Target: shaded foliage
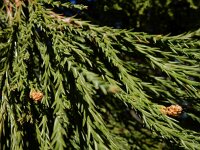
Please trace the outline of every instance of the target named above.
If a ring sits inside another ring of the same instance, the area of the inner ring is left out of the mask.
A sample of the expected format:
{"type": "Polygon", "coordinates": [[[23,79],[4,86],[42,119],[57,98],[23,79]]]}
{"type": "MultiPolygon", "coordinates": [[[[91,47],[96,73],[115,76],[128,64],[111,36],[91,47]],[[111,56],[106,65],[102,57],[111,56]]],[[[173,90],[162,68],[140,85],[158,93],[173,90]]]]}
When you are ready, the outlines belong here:
{"type": "Polygon", "coordinates": [[[170,0],[129,0],[131,1],[117,0],[108,1],[104,0],[97,0],[89,1],[77,0],[77,3],[81,3],[89,6],[87,10],[82,14],[87,20],[91,20],[97,24],[111,26],[117,28],[127,28],[132,29],[132,27],[135,31],[139,31],[146,32],[156,34],[167,34],[169,33],[175,35],[180,34],[187,31],[194,30],[198,29],[200,26],[200,22],[198,18],[200,11],[199,6],[200,8],[200,2],[197,0],[180,0],[176,1],[170,0]]]}

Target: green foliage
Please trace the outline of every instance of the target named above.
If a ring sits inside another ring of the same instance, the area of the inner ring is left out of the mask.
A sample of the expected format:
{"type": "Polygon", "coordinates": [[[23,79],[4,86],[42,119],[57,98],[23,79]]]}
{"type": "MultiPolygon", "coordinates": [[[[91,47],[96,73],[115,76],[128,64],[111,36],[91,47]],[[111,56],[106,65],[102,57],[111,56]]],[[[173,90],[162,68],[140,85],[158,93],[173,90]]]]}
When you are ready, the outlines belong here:
{"type": "Polygon", "coordinates": [[[84,21],[73,18],[67,18],[53,12],[54,8],[59,7],[84,9],[84,6],[50,1],[33,0],[23,2],[18,6],[13,3],[11,17],[8,16],[8,4],[3,4],[0,14],[0,84],[2,95],[0,114],[0,149],[12,149],[17,150],[35,147],[39,149],[120,149],[169,149],[173,147],[188,149],[200,149],[200,136],[199,129],[195,129],[182,125],[180,117],[170,117],[160,112],[160,105],[182,104],[186,101],[190,103],[189,108],[184,108],[184,113],[188,114],[188,118],[196,120],[198,125],[199,120],[200,80],[199,74],[200,70],[200,53],[199,30],[177,36],[149,35],[144,33],[96,26],[84,21]],[[29,97],[30,90],[38,90],[43,92],[44,96],[42,101],[34,101],[29,97]]]}

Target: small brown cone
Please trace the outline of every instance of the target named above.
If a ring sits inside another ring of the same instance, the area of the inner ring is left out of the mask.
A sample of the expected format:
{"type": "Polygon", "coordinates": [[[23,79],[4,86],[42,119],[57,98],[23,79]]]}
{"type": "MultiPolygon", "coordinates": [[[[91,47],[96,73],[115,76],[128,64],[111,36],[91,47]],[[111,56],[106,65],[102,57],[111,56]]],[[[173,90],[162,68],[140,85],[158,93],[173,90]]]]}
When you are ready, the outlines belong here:
{"type": "Polygon", "coordinates": [[[171,116],[175,116],[173,117],[179,116],[182,112],[182,107],[178,105],[172,105],[168,107],[162,106],[161,105],[160,111],[164,114],[171,116]]]}
{"type": "Polygon", "coordinates": [[[32,100],[37,101],[41,101],[44,95],[43,94],[41,91],[31,91],[29,95],[32,100]]]}
{"type": "Polygon", "coordinates": [[[182,112],[182,107],[178,105],[172,105],[168,107],[167,108],[167,114],[170,116],[179,116],[182,112]]]}

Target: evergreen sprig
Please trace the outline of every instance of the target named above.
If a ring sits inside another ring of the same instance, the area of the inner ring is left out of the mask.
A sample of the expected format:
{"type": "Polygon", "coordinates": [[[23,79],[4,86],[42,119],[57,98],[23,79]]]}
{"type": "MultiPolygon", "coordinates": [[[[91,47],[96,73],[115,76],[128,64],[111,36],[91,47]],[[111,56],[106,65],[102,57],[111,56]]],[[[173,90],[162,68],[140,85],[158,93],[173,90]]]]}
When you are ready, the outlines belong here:
{"type": "MultiPolygon", "coordinates": [[[[199,122],[199,114],[200,82],[199,43],[200,30],[176,36],[152,35],[137,32],[93,25],[91,23],[70,17],[66,23],[66,17],[56,13],[46,5],[49,4],[53,7],[64,7],[70,9],[75,8],[80,9],[82,6],[50,1],[21,1],[20,5],[13,4],[11,19],[5,18],[6,8],[5,4],[0,11],[1,24],[0,39],[0,56],[1,60],[0,67],[0,82],[2,94],[0,117],[0,128],[1,148],[6,149],[10,148],[15,150],[30,148],[33,144],[40,149],[118,149],[139,148],[140,142],[129,141],[131,136],[136,140],[141,140],[140,137],[160,139],[160,143],[167,142],[186,149],[198,149],[200,145],[200,131],[182,126],[180,117],[171,117],[161,113],[160,106],[175,104],[183,105],[184,102],[188,102],[190,106],[183,110],[188,116],[199,122]],[[40,90],[44,95],[41,101],[35,102],[29,95],[32,90],[40,90]],[[140,130],[135,126],[140,125],[140,130]],[[150,132],[155,134],[150,136],[150,132]],[[138,137],[133,134],[137,133],[138,137]]],[[[155,144],[144,143],[143,149],[155,148],[155,144]]]]}

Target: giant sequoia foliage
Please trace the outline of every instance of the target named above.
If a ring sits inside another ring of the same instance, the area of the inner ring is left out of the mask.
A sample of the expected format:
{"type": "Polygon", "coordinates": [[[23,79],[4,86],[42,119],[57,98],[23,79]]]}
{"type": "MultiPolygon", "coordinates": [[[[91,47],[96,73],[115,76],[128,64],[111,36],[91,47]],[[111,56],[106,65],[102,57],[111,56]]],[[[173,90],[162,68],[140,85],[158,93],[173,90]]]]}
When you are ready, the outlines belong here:
{"type": "Polygon", "coordinates": [[[1,4],[0,17],[0,88],[1,92],[0,111],[0,149],[11,149],[15,150],[26,149],[54,149],[58,150],[67,149],[169,149],[173,147],[188,149],[200,149],[200,132],[198,127],[200,122],[200,49],[200,30],[175,36],[151,35],[144,33],[98,26],[82,20],[58,14],[58,9],[67,10],[80,10],[88,8],[82,5],[74,5],[51,0],[4,0],[1,4]]]}

